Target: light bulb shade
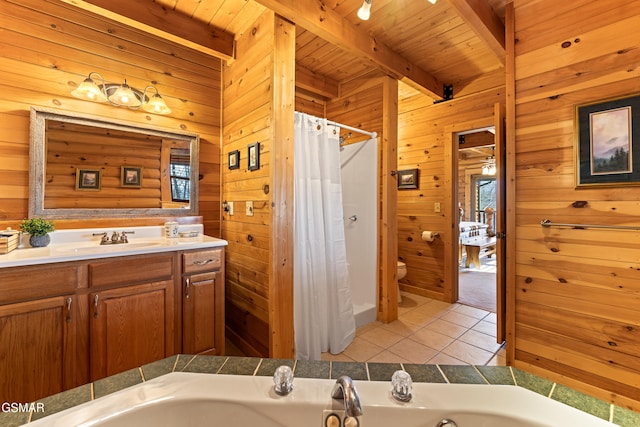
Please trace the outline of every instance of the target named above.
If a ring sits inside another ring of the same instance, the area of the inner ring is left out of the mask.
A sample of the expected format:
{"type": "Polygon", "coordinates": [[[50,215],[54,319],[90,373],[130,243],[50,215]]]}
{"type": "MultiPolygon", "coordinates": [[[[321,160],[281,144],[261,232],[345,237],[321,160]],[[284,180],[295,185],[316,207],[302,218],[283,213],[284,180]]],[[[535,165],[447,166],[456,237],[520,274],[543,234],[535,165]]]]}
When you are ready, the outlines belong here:
{"type": "Polygon", "coordinates": [[[108,102],[107,98],[100,87],[88,76],[76,89],[71,92],[72,96],[81,99],[97,102],[108,102]]]}
{"type": "Polygon", "coordinates": [[[160,95],[157,93],[150,98],[148,102],[144,103],[142,107],[146,112],[157,114],[167,114],[171,113],[171,109],[167,106],[165,102],[160,95]]]}
{"type": "Polygon", "coordinates": [[[134,92],[127,84],[125,79],[123,84],[115,90],[115,92],[108,97],[109,102],[119,106],[124,106],[132,108],[137,108],[141,106],[142,102],[134,92]]]}
{"type": "Polygon", "coordinates": [[[364,0],[364,1],[360,9],[358,10],[357,15],[361,20],[368,20],[370,17],[370,12],[371,8],[372,0],[364,0]]]}
{"type": "Polygon", "coordinates": [[[432,4],[436,4],[437,0],[427,0],[432,4]]]}

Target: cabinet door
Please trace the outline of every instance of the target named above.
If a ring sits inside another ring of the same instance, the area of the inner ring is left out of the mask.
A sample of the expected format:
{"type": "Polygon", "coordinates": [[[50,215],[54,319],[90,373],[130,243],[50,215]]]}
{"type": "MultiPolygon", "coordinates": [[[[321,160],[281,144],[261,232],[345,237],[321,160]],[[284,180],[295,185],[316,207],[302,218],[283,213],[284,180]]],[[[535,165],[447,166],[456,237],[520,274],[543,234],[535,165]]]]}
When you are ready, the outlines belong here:
{"type": "MultiPolygon", "coordinates": [[[[82,380],[76,377],[76,370],[82,370],[75,361],[76,353],[76,332],[78,320],[77,296],[58,296],[39,300],[0,306],[0,402],[31,402],[81,384],[82,380]]],[[[86,353],[81,356],[86,358],[86,353]]]]}
{"type": "Polygon", "coordinates": [[[91,376],[92,381],[131,369],[163,358],[173,354],[174,345],[173,338],[174,330],[173,281],[163,281],[107,290],[90,294],[91,314],[90,318],[91,376]]]}
{"type": "Polygon", "coordinates": [[[220,272],[210,272],[183,277],[183,351],[187,354],[222,354],[224,345],[223,312],[224,297],[221,293],[223,285],[220,272]]]}

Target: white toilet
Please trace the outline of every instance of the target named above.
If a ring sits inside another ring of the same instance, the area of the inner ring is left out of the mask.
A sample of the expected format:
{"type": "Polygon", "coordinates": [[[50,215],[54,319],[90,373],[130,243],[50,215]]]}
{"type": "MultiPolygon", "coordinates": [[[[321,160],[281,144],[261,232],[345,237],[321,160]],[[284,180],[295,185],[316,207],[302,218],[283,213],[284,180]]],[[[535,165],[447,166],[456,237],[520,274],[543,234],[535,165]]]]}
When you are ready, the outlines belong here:
{"type": "MultiPolygon", "coordinates": [[[[402,279],[406,276],[407,272],[406,265],[404,262],[398,261],[397,264],[397,279],[400,280],[402,279]]],[[[398,303],[402,302],[402,299],[400,291],[400,287],[398,285],[398,303]]]]}
{"type": "Polygon", "coordinates": [[[397,279],[399,280],[403,279],[406,276],[407,272],[406,265],[404,262],[398,261],[397,264],[397,279]]]}

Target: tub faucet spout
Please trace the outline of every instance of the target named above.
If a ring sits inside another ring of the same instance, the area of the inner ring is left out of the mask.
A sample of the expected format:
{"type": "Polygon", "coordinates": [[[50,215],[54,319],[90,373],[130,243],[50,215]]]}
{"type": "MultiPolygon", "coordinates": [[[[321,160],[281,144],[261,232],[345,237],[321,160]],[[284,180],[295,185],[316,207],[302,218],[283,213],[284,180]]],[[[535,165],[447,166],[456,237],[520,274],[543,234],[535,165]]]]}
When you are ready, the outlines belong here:
{"type": "Polygon", "coordinates": [[[337,379],[336,383],[333,387],[331,392],[332,398],[343,400],[344,404],[344,409],[347,416],[352,417],[362,416],[363,412],[358,393],[352,379],[348,376],[342,376],[337,379]]]}

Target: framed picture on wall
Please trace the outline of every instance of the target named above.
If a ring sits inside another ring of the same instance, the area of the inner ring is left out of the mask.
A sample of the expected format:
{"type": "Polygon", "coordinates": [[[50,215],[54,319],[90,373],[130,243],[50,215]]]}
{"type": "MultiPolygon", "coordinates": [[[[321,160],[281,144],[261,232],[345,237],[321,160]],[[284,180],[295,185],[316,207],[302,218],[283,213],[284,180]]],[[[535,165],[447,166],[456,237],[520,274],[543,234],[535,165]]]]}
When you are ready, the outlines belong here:
{"type": "Polygon", "coordinates": [[[418,169],[410,169],[408,170],[401,170],[397,172],[398,181],[397,188],[400,189],[418,189],[418,169]]]}
{"type": "Polygon", "coordinates": [[[140,188],[142,184],[142,167],[136,166],[121,166],[121,186],[123,187],[140,188]]]}
{"type": "Polygon", "coordinates": [[[101,187],[101,170],[97,169],[86,169],[76,168],[76,190],[91,191],[100,191],[101,187]]]}
{"type": "Polygon", "coordinates": [[[575,121],[576,183],[576,187],[640,185],[640,96],[633,96],[576,106],[575,113],[575,121]]]}
{"type": "Polygon", "coordinates": [[[240,154],[239,150],[235,150],[228,153],[228,169],[239,169],[240,165],[239,164],[240,158],[240,154]]]}
{"type": "Polygon", "coordinates": [[[260,142],[255,142],[255,143],[248,145],[248,170],[258,170],[260,167],[260,142]]]}

